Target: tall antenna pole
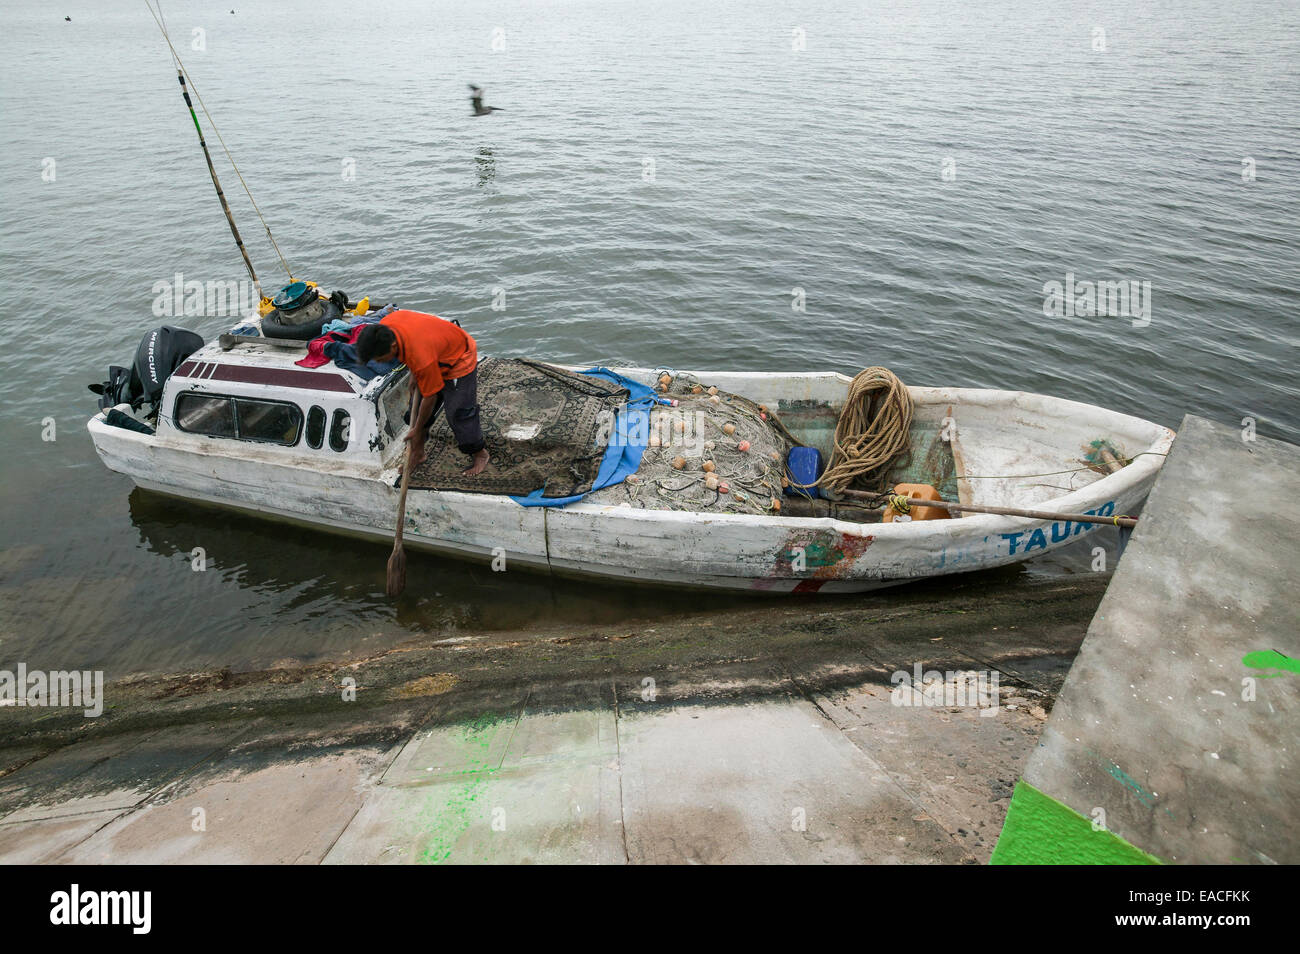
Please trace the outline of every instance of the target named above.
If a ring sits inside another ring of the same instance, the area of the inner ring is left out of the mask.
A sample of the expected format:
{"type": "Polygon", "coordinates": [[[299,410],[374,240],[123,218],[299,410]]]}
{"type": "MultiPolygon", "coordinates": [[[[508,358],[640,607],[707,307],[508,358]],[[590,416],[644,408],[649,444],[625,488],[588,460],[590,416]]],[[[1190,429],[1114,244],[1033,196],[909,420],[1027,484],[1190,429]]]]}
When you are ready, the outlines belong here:
{"type": "MultiPolygon", "coordinates": [[[[191,99],[184,66],[170,39],[162,14],[160,0],[145,0],[147,7],[163,35],[176,67],[183,97],[194,124],[211,178],[236,243],[257,291],[263,311],[269,309],[272,303],[265,296],[239,232],[215,169],[210,152],[191,99]]],[[[246,183],[200,95],[195,88],[195,94],[228,158],[266,232],[268,237],[288,276],[293,281],[292,273],[246,183]]]]}
{"type": "Polygon", "coordinates": [[[214,187],[228,222],[231,232],[258,293],[259,299],[265,297],[251,261],[243,242],[217,175],[212,159],[190,97],[183,70],[178,66],[178,78],[182,91],[183,97],[192,118],[214,187]]]}

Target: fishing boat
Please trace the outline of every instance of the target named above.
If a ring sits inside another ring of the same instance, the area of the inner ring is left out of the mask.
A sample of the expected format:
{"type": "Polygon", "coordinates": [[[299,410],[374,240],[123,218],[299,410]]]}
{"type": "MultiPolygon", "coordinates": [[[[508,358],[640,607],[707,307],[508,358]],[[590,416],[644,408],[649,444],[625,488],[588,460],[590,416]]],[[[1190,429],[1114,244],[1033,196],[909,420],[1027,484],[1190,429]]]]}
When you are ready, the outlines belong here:
{"type": "Polygon", "coordinates": [[[255,316],[212,342],[170,325],[146,333],[130,367],[111,367],[108,381],[90,386],[101,398],[88,430],[102,462],[147,490],[373,539],[397,539],[388,583],[394,596],[400,543],[490,563],[495,571],[520,569],[669,585],[771,593],[852,592],[1028,560],[1069,544],[1109,522],[1123,527],[1148,492],[1174,436],[1166,427],[1074,401],[1014,391],[903,386],[890,372],[872,368],[853,379],[837,372],[789,373],[578,368],[494,356],[479,363],[479,396],[492,463],[481,476],[464,477],[449,440],[435,428],[428,447],[442,449],[409,475],[403,472],[412,384],[407,368],[363,366],[345,353],[348,330],[385,311],[295,279],[242,175],[238,177],[290,281],[277,296],[266,298],[218,178],[190,93],[193,86],[160,16],[151,6],[175,63],[181,92],[231,232],[260,300],[255,316]]]}
{"type": "MultiPolygon", "coordinates": [[[[850,592],[1020,562],[1063,547],[1139,506],[1152,484],[1175,433],[1157,424],[1090,405],[1026,392],[910,386],[909,455],[887,476],[892,486],[927,486],[961,510],[936,512],[947,519],[888,519],[902,514],[789,488],[739,508],[735,488],[723,506],[664,506],[656,495],[636,498],[637,470],[611,485],[561,506],[527,506],[520,495],[411,485],[402,532],[412,547],[483,561],[496,567],[681,586],[776,593],[850,592]],[[1039,516],[977,512],[981,509],[1023,509],[1039,516]]],[[[403,365],[369,379],[335,364],[302,367],[307,341],[229,334],[188,353],[193,341],[161,328],[145,337],[134,374],[145,378],[153,414],[142,422],[136,406],[108,395],[87,426],[102,462],[146,490],[363,537],[392,540],[412,378],[403,365]]],[[[789,447],[811,448],[828,461],[854,379],[839,373],[684,372],[626,366],[607,370],[650,391],[664,390],[664,379],[707,383],[722,416],[744,422],[743,408],[760,408],[790,434],[789,447]]],[[[514,408],[490,434],[494,459],[527,458],[547,409],[514,408]]],[[[583,369],[534,362],[533,369],[566,376],[583,369]]],[[[607,429],[596,457],[609,458],[611,439],[607,429]]],[[[611,397],[616,408],[628,407],[626,388],[611,397]]],[[[695,456],[681,472],[687,478],[698,469],[695,456]]],[[[668,415],[675,399],[656,394],[668,415]]],[[[720,451],[699,449],[698,458],[720,456],[720,451]]],[[[648,447],[639,470],[650,468],[648,447]]]]}

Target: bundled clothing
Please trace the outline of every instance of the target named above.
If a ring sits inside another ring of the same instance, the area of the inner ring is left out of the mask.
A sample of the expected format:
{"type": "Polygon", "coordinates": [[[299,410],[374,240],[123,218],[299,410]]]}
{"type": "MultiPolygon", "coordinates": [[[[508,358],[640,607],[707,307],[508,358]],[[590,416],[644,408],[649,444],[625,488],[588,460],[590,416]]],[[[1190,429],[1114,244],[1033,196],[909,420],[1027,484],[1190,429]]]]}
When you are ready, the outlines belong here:
{"type": "Polygon", "coordinates": [[[360,329],[353,329],[348,341],[338,340],[327,342],[322,349],[325,357],[333,361],[338,367],[351,372],[366,381],[387,373],[399,365],[398,361],[385,362],[373,361],[363,364],[360,360],[355,347],[355,341],[360,329]]]}
{"type": "Polygon", "coordinates": [[[366,381],[387,373],[398,365],[398,361],[386,362],[372,361],[367,364],[361,364],[354,345],[364,323],[359,324],[347,330],[333,331],[308,342],[308,355],[294,364],[308,368],[320,367],[332,361],[341,368],[351,372],[366,381]]]}
{"type": "Polygon", "coordinates": [[[316,368],[332,361],[341,368],[350,372],[367,381],[390,371],[398,365],[399,361],[387,362],[372,361],[367,364],[361,364],[355,348],[355,341],[364,325],[376,323],[395,309],[388,305],[384,310],[366,315],[334,320],[324,326],[322,335],[309,342],[307,356],[294,363],[305,368],[316,368]]]}

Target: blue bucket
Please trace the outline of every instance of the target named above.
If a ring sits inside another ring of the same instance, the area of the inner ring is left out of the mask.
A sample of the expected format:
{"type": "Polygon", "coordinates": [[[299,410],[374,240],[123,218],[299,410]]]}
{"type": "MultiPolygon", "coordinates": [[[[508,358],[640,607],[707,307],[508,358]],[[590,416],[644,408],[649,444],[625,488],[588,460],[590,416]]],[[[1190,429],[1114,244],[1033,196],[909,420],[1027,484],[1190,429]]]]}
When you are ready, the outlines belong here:
{"type": "Polygon", "coordinates": [[[813,447],[795,447],[788,453],[787,464],[792,486],[785,488],[786,496],[808,496],[819,499],[822,495],[816,487],[806,487],[800,488],[793,485],[798,484],[808,485],[814,483],[823,473],[820,451],[813,447]]]}

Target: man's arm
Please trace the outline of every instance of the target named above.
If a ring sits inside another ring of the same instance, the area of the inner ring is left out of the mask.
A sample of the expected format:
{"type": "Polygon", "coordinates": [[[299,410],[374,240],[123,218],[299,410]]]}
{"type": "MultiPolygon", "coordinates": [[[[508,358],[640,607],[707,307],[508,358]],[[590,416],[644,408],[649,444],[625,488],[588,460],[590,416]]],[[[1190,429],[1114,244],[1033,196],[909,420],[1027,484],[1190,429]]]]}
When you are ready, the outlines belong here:
{"type": "Polygon", "coordinates": [[[437,395],[422,395],[418,410],[405,438],[409,445],[409,467],[413,469],[423,463],[426,457],[424,436],[426,427],[434,411],[437,395]]]}

